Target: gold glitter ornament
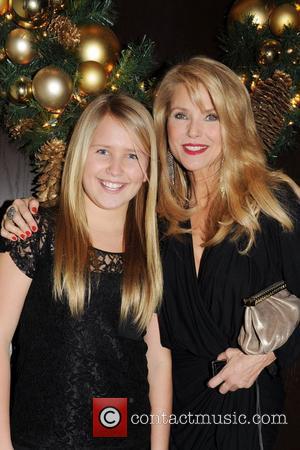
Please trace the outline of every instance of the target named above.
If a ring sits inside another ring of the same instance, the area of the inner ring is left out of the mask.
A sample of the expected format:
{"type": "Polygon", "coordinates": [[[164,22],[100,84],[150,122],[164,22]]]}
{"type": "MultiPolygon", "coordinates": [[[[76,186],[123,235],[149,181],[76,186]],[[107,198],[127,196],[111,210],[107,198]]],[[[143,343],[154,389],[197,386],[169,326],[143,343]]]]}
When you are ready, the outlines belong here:
{"type": "Polygon", "coordinates": [[[22,76],[21,75],[14,83],[10,85],[9,91],[9,95],[11,100],[16,103],[25,103],[29,101],[32,96],[32,81],[28,77],[22,76]]]}
{"type": "Polygon", "coordinates": [[[5,48],[8,57],[13,63],[18,64],[25,65],[30,63],[34,58],[36,54],[34,47],[34,38],[31,32],[24,29],[18,28],[9,32],[6,42],[5,48]]]}
{"type": "Polygon", "coordinates": [[[274,39],[268,39],[263,42],[261,47],[259,51],[259,58],[258,60],[259,64],[264,65],[273,64],[271,63],[277,62],[280,56],[281,52],[281,46],[280,42],[274,39]]]}
{"type": "Polygon", "coordinates": [[[80,90],[87,94],[96,94],[100,92],[105,89],[106,84],[107,80],[105,71],[103,66],[97,62],[93,61],[86,61],[79,65],[78,73],[79,79],[78,83],[80,90]]]}
{"type": "Polygon", "coordinates": [[[39,172],[37,184],[37,191],[36,189],[37,196],[40,202],[50,202],[50,204],[56,203],[60,190],[61,178],[66,148],[64,141],[54,138],[42,145],[36,156],[36,164],[39,172]]]}
{"type": "Polygon", "coordinates": [[[80,44],[80,32],[76,25],[74,25],[68,17],[62,16],[56,16],[51,22],[48,28],[48,33],[54,36],[58,40],[61,45],[67,49],[73,49],[80,44]]]}
{"type": "Polygon", "coordinates": [[[269,26],[271,30],[274,35],[279,36],[283,33],[286,26],[288,26],[296,30],[300,30],[300,11],[297,11],[296,5],[286,3],[276,7],[273,11],[270,17],[269,22],[269,26]]]}
{"type": "Polygon", "coordinates": [[[33,129],[35,123],[34,119],[30,118],[23,118],[25,119],[20,119],[17,123],[9,127],[9,134],[13,139],[17,139],[21,137],[24,133],[33,129]]]}
{"type": "Polygon", "coordinates": [[[61,113],[62,111],[68,103],[71,97],[73,88],[73,83],[71,77],[61,69],[53,66],[48,66],[39,70],[35,76],[34,76],[32,84],[33,94],[35,98],[42,107],[51,112],[57,113],[61,113]]]}

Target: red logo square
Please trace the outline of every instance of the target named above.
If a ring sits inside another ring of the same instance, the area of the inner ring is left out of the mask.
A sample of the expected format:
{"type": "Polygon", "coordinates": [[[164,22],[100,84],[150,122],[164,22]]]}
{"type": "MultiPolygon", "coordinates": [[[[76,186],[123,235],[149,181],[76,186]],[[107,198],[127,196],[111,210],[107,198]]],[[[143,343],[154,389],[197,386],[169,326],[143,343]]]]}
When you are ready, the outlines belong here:
{"type": "Polygon", "coordinates": [[[93,398],[93,437],[127,437],[127,408],[128,398],[93,398]]]}

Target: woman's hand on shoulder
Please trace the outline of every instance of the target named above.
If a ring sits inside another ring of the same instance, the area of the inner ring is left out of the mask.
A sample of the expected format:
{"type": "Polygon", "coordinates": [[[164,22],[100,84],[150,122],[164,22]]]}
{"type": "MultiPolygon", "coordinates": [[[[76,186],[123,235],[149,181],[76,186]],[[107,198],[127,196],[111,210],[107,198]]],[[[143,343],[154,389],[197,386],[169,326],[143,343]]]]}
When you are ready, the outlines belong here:
{"type": "Polygon", "coordinates": [[[20,199],[16,199],[7,209],[2,221],[1,226],[1,236],[5,238],[10,240],[15,241],[19,238],[24,240],[28,237],[31,236],[32,232],[37,232],[38,226],[34,219],[33,215],[38,212],[39,205],[39,201],[31,196],[30,198],[20,199]],[[13,207],[15,211],[13,215],[13,219],[9,218],[7,214],[10,208],[13,207]]]}
{"type": "Polygon", "coordinates": [[[230,391],[235,391],[242,388],[250,388],[255,382],[262,370],[273,362],[276,358],[273,352],[262,355],[247,355],[237,348],[229,348],[219,355],[217,359],[226,361],[226,364],[218,374],[209,380],[208,385],[211,388],[215,388],[219,385],[219,392],[225,394],[230,391]]]}

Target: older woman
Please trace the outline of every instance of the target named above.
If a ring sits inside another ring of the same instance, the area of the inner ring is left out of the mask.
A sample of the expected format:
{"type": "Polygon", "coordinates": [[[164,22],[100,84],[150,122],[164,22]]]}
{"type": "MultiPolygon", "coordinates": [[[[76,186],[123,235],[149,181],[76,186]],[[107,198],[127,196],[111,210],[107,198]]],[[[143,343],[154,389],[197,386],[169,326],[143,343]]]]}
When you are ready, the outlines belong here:
{"type": "Polygon", "coordinates": [[[161,184],[158,207],[160,215],[166,219],[166,233],[168,237],[163,244],[164,299],[160,322],[162,343],[173,350],[174,409],[179,423],[172,429],[172,449],[207,450],[272,449],[276,431],[273,426],[257,426],[255,413],[273,414],[282,412],[283,392],[280,377],[274,366],[281,366],[293,360],[300,351],[300,330],[295,331],[285,346],[273,354],[247,356],[239,349],[237,340],[244,316],[243,300],[278,281],[285,280],[290,291],[300,296],[300,207],[295,183],[282,173],[269,170],[255,126],[248,93],[236,75],[224,65],[206,58],[196,57],[171,69],[160,83],[155,100],[154,115],[162,168],[161,184]],[[214,378],[210,372],[211,362],[217,359],[228,363],[214,378]],[[178,417],[189,412],[191,417],[183,420],[178,417]]]}

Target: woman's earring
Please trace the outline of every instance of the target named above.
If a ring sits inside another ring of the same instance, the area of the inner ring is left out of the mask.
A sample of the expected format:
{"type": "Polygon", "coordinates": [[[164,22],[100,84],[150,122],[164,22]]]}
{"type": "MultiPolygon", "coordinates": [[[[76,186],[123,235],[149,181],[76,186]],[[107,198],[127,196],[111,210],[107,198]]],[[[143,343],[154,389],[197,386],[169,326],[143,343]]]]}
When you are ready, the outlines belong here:
{"type": "Polygon", "coordinates": [[[167,152],[167,155],[168,169],[169,175],[169,179],[172,185],[176,184],[175,183],[175,163],[174,158],[169,149],[167,152]]]}
{"type": "Polygon", "coordinates": [[[224,184],[223,171],[224,159],[223,157],[221,163],[220,167],[220,171],[219,186],[222,199],[223,198],[225,197],[225,188],[224,184]]]}

